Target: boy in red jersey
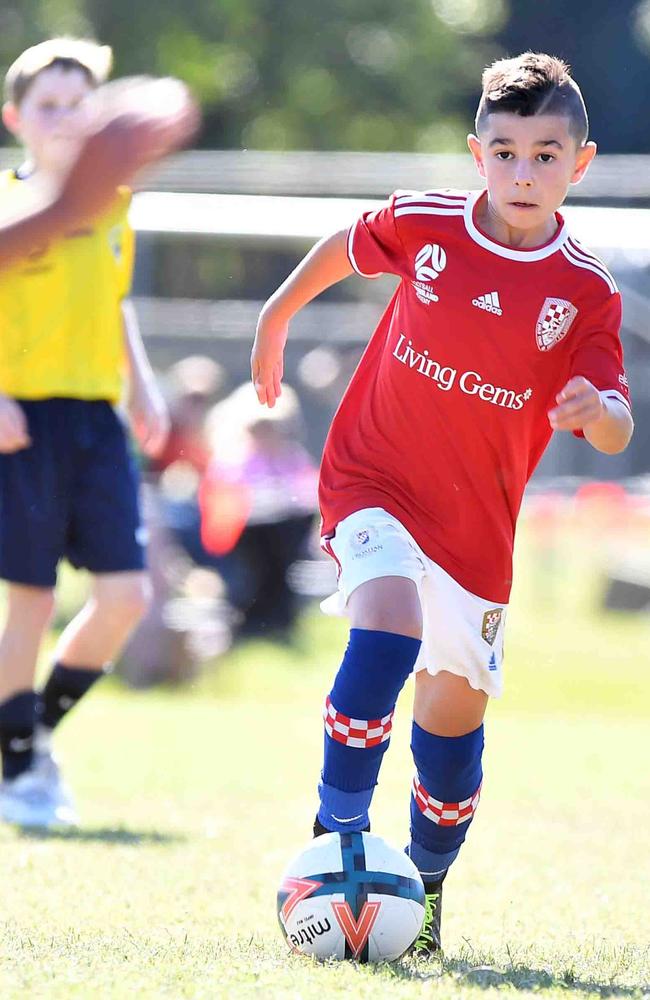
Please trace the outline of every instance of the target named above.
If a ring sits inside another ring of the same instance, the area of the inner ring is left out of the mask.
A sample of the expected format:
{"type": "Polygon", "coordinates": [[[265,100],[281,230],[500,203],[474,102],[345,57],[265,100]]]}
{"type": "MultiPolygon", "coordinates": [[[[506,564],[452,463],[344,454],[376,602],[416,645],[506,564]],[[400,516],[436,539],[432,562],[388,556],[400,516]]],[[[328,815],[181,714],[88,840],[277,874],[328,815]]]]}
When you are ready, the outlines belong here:
{"type": "Polygon", "coordinates": [[[634,430],[620,344],[621,297],[606,267],[569,235],[559,210],[570,184],[581,180],[595,154],[582,97],[564,62],[548,55],[527,53],[486,68],[474,134],[467,141],[487,191],[397,192],[381,210],[365,213],[349,230],[322,240],[271,298],[261,313],[252,358],[252,375],[260,402],[272,407],[281,390],[282,358],[289,320],[307,301],[354,271],[369,278],[388,272],[401,279],[336,412],[324,449],[320,487],[324,544],[339,564],[339,593],[328,602],[331,610],[347,611],[351,622],[350,641],[325,707],[325,755],[315,832],[367,830],[369,806],[388,739],[397,695],[412,669],[416,671],[412,749],[415,762],[409,852],[426,882],[427,916],[415,949],[424,954],[440,949],[441,882],[458,853],[478,803],[482,778],[483,718],[489,697],[502,692],[503,630],[510,590],[515,526],[523,491],[554,430],[572,432],[608,455],[624,451],[634,430]]]}

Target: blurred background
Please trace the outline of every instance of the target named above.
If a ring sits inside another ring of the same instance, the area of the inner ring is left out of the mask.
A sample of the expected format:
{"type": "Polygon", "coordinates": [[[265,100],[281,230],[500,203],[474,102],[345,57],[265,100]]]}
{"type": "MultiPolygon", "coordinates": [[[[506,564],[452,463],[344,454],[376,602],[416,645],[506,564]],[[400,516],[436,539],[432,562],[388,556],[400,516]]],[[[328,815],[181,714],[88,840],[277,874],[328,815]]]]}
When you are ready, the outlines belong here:
{"type": "MultiPolygon", "coordinates": [[[[479,97],[481,69],[496,58],[531,48],[559,55],[570,63],[584,94],[600,154],[584,183],[569,192],[567,214],[575,234],[606,261],[621,288],[624,302],[624,347],[636,418],[636,435],[624,455],[608,459],[567,435],[556,435],[532,481],[523,510],[514,601],[535,619],[542,609],[585,619],[613,615],[617,622],[645,620],[650,604],[650,561],[647,542],[650,523],[650,168],[647,97],[650,87],[650,0],[596,0],[568,6],[563,0],[356,0],[139,0],[23,0],[0,9],[0,59],[5,69],[23,48],[56,33],[95,37],[115,48],[115,75],[147,73],[177,75],[189,83],[202,103],[204,124],[196,149],[179,154],[143,180],[131,211],[139,242],[133,295],[148,349],[172,410],[173,431],[164,455],[143,469],[156,603],[125,654],[121,672],[134,685],[189,678],[241,639],[257,635],[289,643],[300,615],[335,586],[334,569],[318,550],[315,489],[318,463],[328,423],[392,287],[390,278],[370,283],[352,277],[307,308],[293,325],[286,365],[287,392],[277,413],[263,414],[246,386],[250,349],[259,307],[318,237],[343,226],[396,188],[479,187],[465,144],[479,97]]],[[[79,598],[77,582],[68,578],[60,612],[65,619],[79,598]]],[[[6,135],[0,163],[15,166],[18,154],[6,135]]]]}

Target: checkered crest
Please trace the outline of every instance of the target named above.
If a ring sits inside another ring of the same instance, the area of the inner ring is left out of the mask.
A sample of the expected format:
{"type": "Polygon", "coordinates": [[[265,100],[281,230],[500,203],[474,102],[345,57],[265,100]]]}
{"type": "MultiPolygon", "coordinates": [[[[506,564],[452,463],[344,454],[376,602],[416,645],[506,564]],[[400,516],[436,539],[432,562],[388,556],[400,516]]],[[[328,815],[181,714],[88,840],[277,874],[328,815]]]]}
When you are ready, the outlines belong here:
{"type": "Polygon", "coordinates": [[[577,309],[568,301],[563,299],[550,297],[546,298],[538,317],[536,325],[536,336],[538,348],[542,351],[547,351],[551,349],[565,337],[577,313],[577,309]]]}

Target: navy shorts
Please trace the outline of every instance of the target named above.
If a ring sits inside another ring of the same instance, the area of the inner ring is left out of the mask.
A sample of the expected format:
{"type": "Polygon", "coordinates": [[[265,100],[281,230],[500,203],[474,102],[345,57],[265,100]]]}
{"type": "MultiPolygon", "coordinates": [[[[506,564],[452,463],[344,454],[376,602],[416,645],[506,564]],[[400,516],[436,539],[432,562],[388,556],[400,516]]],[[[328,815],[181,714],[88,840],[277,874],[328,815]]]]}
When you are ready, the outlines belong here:
{"type": "Polygon", "coordinates": [[[26,413],[32,446],[12,454],[0,454],[0,577],[14,583],[45,587],[55,586],[58,562],[65,557],[75,566],[97,573],[142,570],[144,566],[144,549],[138,499],[138,476],[122,422],[109,402],[57,398],[37,401],[18,401],[26,413]]]}

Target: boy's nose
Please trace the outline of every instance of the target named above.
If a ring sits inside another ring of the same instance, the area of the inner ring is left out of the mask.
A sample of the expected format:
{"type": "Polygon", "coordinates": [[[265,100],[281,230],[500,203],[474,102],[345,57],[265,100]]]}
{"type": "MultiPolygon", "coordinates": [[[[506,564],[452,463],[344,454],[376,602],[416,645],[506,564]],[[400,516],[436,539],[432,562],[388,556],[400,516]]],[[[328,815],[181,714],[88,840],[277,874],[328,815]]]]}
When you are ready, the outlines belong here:
{"type": "Polygon", "coordinates": [[[529,172],[525,171],[519,171],[515,176],[514,180],[516,185],[520,187],[528,188],[532,186],[533,182],[532,178],[529,172]]]}

